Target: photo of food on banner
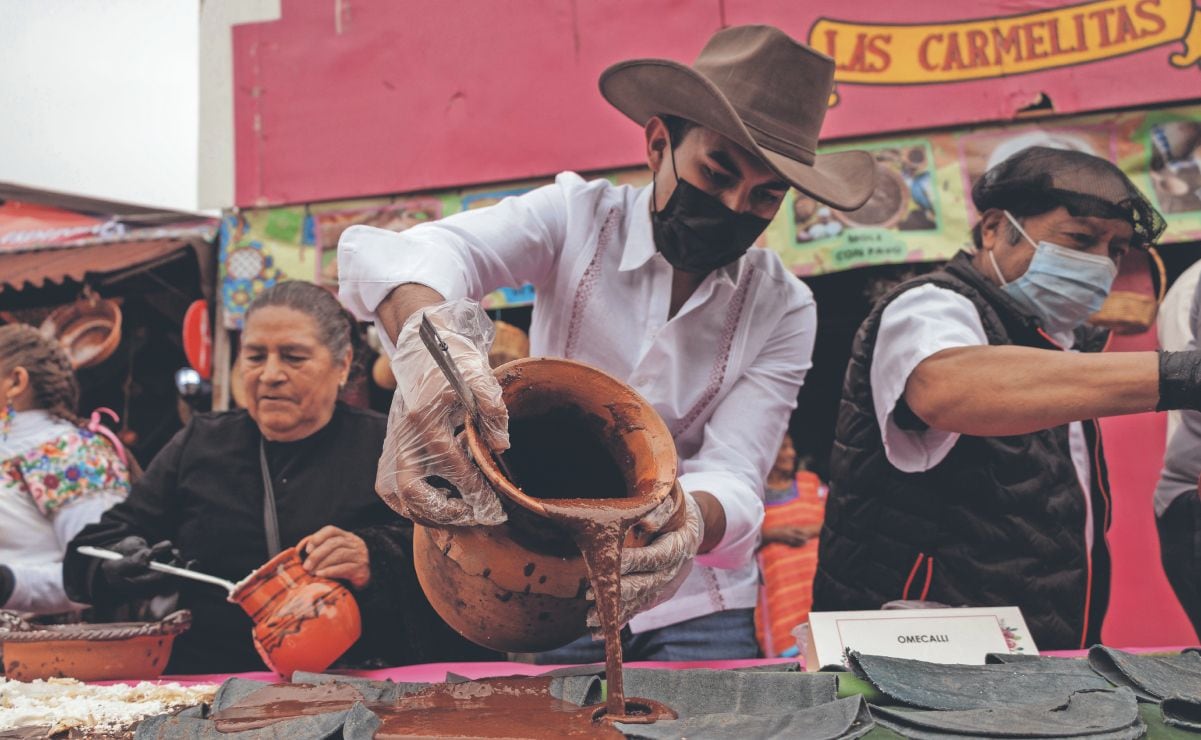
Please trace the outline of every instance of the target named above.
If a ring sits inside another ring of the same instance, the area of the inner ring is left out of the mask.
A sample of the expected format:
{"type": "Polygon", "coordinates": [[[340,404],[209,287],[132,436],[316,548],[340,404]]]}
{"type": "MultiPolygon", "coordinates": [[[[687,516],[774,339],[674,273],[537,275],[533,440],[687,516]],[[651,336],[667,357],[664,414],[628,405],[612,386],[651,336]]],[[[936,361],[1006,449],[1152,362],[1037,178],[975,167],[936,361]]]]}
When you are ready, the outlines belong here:
{"type": "Polygon", "coordinates": [[[843,212],[831,209],[803,195],[797,195],[793,206],[796,242],[807,243],[838,236],[848,229],[861,228],[881,228],[905,231],[920,231],[936,229],[938,224],[933,188],[932,156],[927,143],[922,142],[909,146],[889,146],[872,151],[876,161],[876,188],[867,202],[856,210],[843,212]]]}
{"type": "Polygon", "coordinates": [[[1148,136],[1151,147],[1150,174],[1155,196],[1164,214],[1171,214],[1189,212],[1201,212],[1201,123],[1194,121],[1171,121],[1150,126],[1148,136]]]}

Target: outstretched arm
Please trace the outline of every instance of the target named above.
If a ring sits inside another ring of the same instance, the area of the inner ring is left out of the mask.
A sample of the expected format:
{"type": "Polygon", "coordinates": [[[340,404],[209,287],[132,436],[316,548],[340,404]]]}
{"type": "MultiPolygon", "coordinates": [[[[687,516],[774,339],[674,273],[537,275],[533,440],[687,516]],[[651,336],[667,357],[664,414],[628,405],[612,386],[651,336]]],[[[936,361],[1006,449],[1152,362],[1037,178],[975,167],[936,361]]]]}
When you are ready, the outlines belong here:
{"type": "Polygon", "coordinates": [[[1160,400],[1160,366],[1156,352],[1086,354],[1013,346],[969,346],[943,350],[922,361],[909,376],[903,398],[917,417],[934,429],[978,436],[1003,436],[1027,433],[1085,419],[1153,411],[1160,400]]]}

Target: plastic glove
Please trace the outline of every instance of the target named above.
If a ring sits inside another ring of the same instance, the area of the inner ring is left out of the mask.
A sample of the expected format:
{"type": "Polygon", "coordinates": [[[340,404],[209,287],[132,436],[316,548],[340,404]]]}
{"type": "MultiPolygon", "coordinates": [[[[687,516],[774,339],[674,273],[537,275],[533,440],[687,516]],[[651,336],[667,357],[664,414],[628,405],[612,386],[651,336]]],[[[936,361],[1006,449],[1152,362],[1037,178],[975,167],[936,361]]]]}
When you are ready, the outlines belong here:
{"type": "Polygon", "coordinates": [[[506,518],[498,498],[469,457],[461,440],[456,439],[456,428],[465,422],[465,410],[418,334],[422,314],[429,316],[468,386],[474,393],[480,410],[483,428],[479,430],[486,444],[498,452],[508,448],[508,412],[503,403],[501,389],[490,368],[487,355],[495,333],[491,322],[477,302],[462,299],[439,304],[411,315],[400,332],[390,364],[398,383],[390,410],[387,435],[377,474],[376,491],[391,508],[419,523],[432,526],[466,526],[502,523],[506,518]]]}
{"type": "Polygon", "coordinates": [[[176,589],[173,576],[148,569],[148,565],[151,560],[186,567],[178,549],[168,539],[151,546],[142,537],[128,536],[108,548],[125,556],[119,560],[106,560],[101,562],[99,570],[111,590],[124,595],[143,596],[168,592],[176,589]]]}
{"type": "MultiPolygon", "coordinates": [[[[678,529],[663,533],[643,547],[624,547],[621,559],[621,610],[620,623],[623,627],[636,614],[656,606],[672,597],[691,571],[692,563],[702,541],[704,525],[699,505],[691,495],[685,492],[682,497],[685,513],[684,523],[678,529]]],[[[636,525],[650,532],[659,531],[672,517],[676,509],[674,497],[669,497],[636,525]]],[[[587,624],[596,638],[601,637],[599,618],[595,606],[587,614],[587,624]]],[[[595,596],[590,588],[586,597],[594,600],[595,596]]]]}

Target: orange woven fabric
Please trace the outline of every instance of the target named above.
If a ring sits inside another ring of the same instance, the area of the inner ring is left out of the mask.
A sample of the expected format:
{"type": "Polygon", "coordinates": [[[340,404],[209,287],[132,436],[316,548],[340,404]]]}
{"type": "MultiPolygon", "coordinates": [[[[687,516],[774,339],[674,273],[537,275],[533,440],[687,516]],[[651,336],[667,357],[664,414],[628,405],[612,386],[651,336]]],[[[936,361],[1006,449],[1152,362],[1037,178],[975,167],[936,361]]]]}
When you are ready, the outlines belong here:
{"type": "MultiPolygon", "coordinates": [[[[770,544],[761,549],[758,555],[762,583],[755,615],[757,637],[765,657],[796,656],[796,645],[790,631],[806,620],[812,604],[812,587],[817,565],[818,540],[814,537],[799,548],[777,543],[770,544]]],[[[817,525],[824,520],[826,488],[817,475],[809,471],[799,471],[795,477],[794,489],[785,500],[765,505],[764,528],[817,525]]]]}

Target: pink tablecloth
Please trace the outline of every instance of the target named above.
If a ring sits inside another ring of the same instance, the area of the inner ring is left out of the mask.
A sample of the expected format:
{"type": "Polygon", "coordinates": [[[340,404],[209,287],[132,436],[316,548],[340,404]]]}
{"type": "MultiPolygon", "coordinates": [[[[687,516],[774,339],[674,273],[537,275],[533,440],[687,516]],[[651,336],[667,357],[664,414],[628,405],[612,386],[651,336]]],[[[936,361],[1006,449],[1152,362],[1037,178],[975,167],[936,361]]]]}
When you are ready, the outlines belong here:
{"type": "MultiPolygon", "coordinates": [[[[537,675],[558,667],[508,662],[472,662],[468,663],[434,663],[368,671],[335,671],[340,674],[377,680],[391,680],[397,682],[437,682],[445,680],[447,674],[452,673],[475,679],[489,677],[515,675],[537,675]]],[[[682,662],[630,662],[627,666],[640,668],[687,669],[703,668],[712,669],[728,669],[794,662],[793,658],[682,662]]],[[[160,680],[185,684],[220,683],[231,677],[270,682],[279,681],[277,674],[267,671],[230,674],[217,674],[165,676],[160,680]]],[[[1132,653],[1149,653],[1153,652],[1178,653],[1183,647],[1144,647],[1121,648],[1132,653]]],[[[1055,657],[1085,657],[1087,650],[1069,650],[1065,651],[1044,651],[1041,655],[1055,657]]]]}
{"type": "MultiPolygon", "coordinates": [[[[336,671],[341,674],[378,680],[390,679],[396,682],[436,682],[445,680],[447,673],[453,673],[473,678],[515,675],[537,675],[553,669],[557,666],[507,662],[474,662],[470,663],[434,663],[368,671],[336,671]]],[[[693,662],[633,662],[626,665],[631,667],[680,669],[695,668],[726,669],[789,662],[793,659],[757,659],[752,660],[703,661],[693,662]]],[[[161,680],[178,682],[184,684],[219,683],[231,677],[262,681],[279,681],[277,674],[270,672],[248,672],[250,673],[165,676],[161,680]]]]}

